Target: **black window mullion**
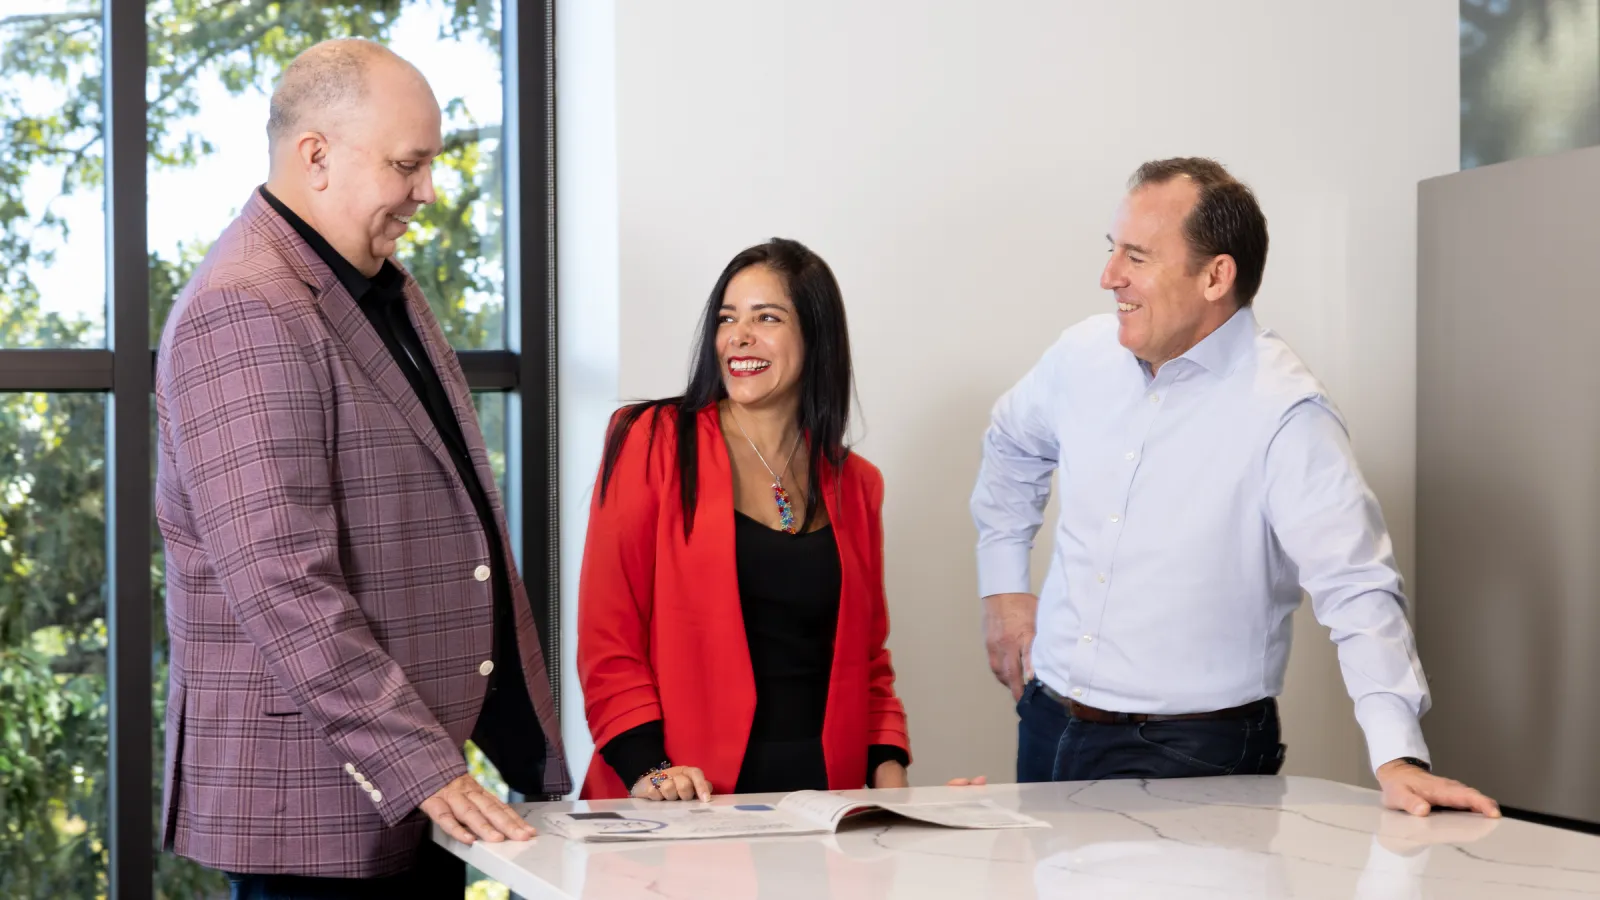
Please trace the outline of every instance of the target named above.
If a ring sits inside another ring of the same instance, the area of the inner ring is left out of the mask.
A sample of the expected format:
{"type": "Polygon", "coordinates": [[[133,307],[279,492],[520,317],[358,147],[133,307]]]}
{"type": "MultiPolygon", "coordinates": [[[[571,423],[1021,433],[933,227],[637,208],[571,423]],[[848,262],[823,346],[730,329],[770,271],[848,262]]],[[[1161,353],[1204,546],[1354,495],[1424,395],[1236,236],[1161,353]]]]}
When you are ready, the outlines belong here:
{"type": "Polygon", "coordinates": [[[500,390],[516,390],[520,384],[521,366],[517,353],[505,350],[458,350],[457,354],[470,388],[475,391],[500,390]]]}
{"type": "Polygon", "coordinates": [[[112,352],[100,349],[0,349],[0,392],[37,391],[45,392],[108,391],[112,388],[112,352]]]}
{"type": "Polygon", "coordinates": [[[506,257],[507,335],[517,361],[517,401],[509,418],[508,493],[517,504],[512,529],[520,555],[520,563],[541,635],[551,688],[559,716],[561,670],[557,453],[554,185],[554,0],[516,0],[505,3],[502,42],[505,123],[506,257]]]}
{"type": "Polygon", "coordinates": [[[108,782],[110,841],[109,897],[113,900],[130,900],[152,896],[155,838],[153,833],[152,586],[150,573],[152,508],[150,415],[153,380],[150,362],[146,210],[146,50],[145,0],[104,0],[104,42],[103,107],[107,260],[107,335],[111,358],[107,469],[109,738],[108,782]]]}

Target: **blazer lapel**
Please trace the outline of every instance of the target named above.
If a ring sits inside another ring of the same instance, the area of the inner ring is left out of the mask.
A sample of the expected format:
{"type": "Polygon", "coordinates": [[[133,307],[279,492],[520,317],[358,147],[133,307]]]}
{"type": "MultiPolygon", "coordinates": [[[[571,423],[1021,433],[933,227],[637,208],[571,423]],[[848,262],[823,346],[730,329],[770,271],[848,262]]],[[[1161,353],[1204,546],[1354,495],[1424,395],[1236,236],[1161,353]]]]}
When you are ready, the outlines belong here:
{"type": "Polygon", "coordinates": [[[854,783],[845,780],[860,777],[853,772],[842,772],[835,769],[856,757],[843,751],[851,725],[849,711],[862,705],[862,698],[839,696],[842,686],[858,684],[860,679],[850,677],[851,670],[864,667],[867,659],[865,644],[868,638],[870,620],[862,576],[866,570],[862,553],[867,531],[857,504],[848,505],[843,491],[841,470],[822,460],[818,474],[821,481],[821,494],[834,533],[841,573],[839,608],[830,676],[829,693],[823,726],[823,740],[830,783],[854,783]]]}
{"type": "MultiPolygon", "coordinates": [[[[724,781],[731,787],[737,780],[754,717],[756,701],[754,675],[749,653],[737,573],[735,512],[731,464],[721,429],[717,404],[713,404],[698,416],[698,501],[692,537],[683,549],[682,571],[703,573],[695,597],[703,606],[700,625],[718,635],[720,659],[709,670],[718,673],[715,690],[717,695],[715,752],[705,770],[710,776],[724,781]]],[[[672,490],[661,502],[676,504],[679,500],[675,481],[672,490]]],[[[674,538],[681,541],[681,529],[674,538]]]]}
{"type": "Polygon", "coordinates": [[[503,519],[504,514],[494,474],[489,464],[489,459],[466,378],[454,349],[450,347],[418,284],[407,271],[396,262],[396,266],[405,274],[405,295],[408,314],[451,404],[452,410],[463,437],[476,474],[497,515],[503,519]]]}
{"type": "Polygon", "coordinates": [[[859,508],[855,506],[847,506],[842,491],[842,471],[823,459],[819,467],[818,476],[821,481],[821,494],[834,534],[841,566],[841,601],[840,629],[836,646],[843,646],[843,641],[853,636],[853,626],[849,620],[857,612],[856,608],[861,596],[860,573],[864,571],[866,562],[861,556],[864,526],[859,508]]]}
{"type": "MultiPolygon", "coordinates": [[[[417,436],[452,477],[459,479],[452,461],[422,402],[365,315],[331,269],[283,218],[254,190],[242,213],[248,224],[261,230],[269,242],[282,249],[287,260],[300,278],[316,295],[319,309],[334,331],[343,341],[358,365],[385,398],[394,405],[417,436]]],[[[421,293],[407,273],[407,299],[410,306],[412,292],[421,293]]]]}
{"type": "MultiPolygon", "coordinates": [[[[730,624],[730,632],[743,637],[745,632],[737,572],[735,514],[731,464],[721,429],[718,406],[713,404],[699,415],[698,496],[693,535],[687,549],[698,562],[698,567],[720,585],[703,594],[709,603],[716,604],[705,612],[711,620],[730,624]]],[[[730,642],[729,655],[744,656],[745,669],[749,669],[748,646],[743,639],[730,642]]],[[[675,488],[671,499],[665,502],[676,502],[675,488]]]]}
{"type": "Polygon", "coordinates": [[[460,480],[449,454],[423,403],[361,309],[335,277],[320,296],[320,305],[331,326],[345,343],[358,365],[384,396],[398,409],[409,426],[450,475],[460,480]]]}

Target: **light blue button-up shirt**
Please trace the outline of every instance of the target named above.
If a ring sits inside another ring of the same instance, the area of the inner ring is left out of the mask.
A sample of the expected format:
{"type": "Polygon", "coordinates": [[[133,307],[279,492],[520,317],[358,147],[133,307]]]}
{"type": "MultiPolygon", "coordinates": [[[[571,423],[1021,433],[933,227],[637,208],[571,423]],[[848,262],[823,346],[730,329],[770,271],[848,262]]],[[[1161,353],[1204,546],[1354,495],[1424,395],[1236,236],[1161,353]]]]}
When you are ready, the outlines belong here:
{"type": "Polygon", "coordinates": [[[1053,556],[1041,592],[1032,662],[1038,678],[1063,695],[1107,711],[1175,714],[1230,708],[1281,693],[1291,640],[1291,616],[1306,592],[1331,635],[1374,768],[1402,756],[1429,758],[1418,721],[1431,702],[1404,607],[1401,581],[1378,504],[1358,470],[1341,416],[1297,355],[1245,307],[1187,353],[1161,366],[1155,375],[1118,342],[1115,316],[1095,316],[1067,330],[1031,371],[995,405],[971,507],[977,526],[980,594],[1031,592],[1029,552],[1043,518],[1053,472],[1059,472],[1060,511],[1053,556]]]}

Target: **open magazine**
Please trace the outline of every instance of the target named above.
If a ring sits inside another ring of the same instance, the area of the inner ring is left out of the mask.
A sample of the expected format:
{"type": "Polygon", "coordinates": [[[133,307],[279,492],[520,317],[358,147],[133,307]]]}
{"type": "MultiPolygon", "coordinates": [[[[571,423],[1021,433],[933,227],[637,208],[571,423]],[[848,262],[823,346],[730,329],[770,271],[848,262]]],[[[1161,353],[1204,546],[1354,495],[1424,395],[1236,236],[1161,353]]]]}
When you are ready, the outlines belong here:
{"type": "Polygon", "coordinates": [[[1049,827],[1048,823],[1005,809],[986,799],[892,803],[858,800],[830,792],[804,791],[789,794],[775,804],[755,802],[724,805],[672,802],[657,802],[627,810],[547,813],[542,820],[546,829],[567,839],[586,842],[671,840],[834,833],[846,818],[872,812],[883,812],[931,824],[953,828],[984,829],[1049,827]]]}

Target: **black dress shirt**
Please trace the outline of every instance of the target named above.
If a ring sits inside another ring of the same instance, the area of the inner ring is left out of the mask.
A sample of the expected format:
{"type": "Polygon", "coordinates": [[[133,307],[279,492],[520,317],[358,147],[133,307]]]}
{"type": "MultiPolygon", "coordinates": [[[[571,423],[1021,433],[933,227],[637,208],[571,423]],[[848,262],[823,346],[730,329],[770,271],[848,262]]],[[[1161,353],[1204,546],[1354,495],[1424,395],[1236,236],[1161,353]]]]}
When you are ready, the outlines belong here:
{"type": "Polygon", "coordinates": [[[325,238],[262,186],[259,194],[294,229],[332,270],[341,284],[359,306],[415,392],[445,446],[476,511],[488,545],[494,599],[493,668],[473,740],[493,762],[510,788],[532,796],[542,793],[545,741],[523,677],[517,645],[508,566],[493,510],[471,460],[462,430],[444,387],[407,311],[404,274],[389,259],[384,261],[378,273],[369,279],[329,244],[325,238]]]}

